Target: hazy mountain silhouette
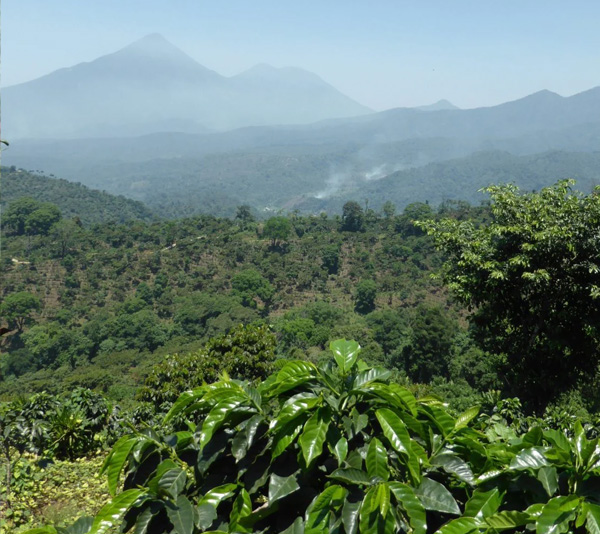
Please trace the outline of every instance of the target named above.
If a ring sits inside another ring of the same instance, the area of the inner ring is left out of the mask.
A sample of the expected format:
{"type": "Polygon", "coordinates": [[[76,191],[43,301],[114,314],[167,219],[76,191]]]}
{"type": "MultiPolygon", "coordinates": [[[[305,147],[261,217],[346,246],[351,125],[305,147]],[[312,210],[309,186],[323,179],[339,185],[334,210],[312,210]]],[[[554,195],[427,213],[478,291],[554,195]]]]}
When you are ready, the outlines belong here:
{"type": "Polygon", "coordinates": [[[451,110],[456,110],[461,109],[447,100],[443,99],[429,105],[418,106],[414,108],[422,111],[430,111],[451,110]]]}
{"type": "Polygon", "coordinates": [[[151,34],[116,52],[89,62],[56,71],[35,80],[3,89],[3,128],[9,138],[38,137],[54,138],[67,137],[121,137],[164,131],[199,132],[228,129],[250,125],[306,123],[328,118],[355,116],[371,111],[347,97],[315,75],[300,69],[276,69],[263,64],[232,78],[228,78],[204,67],[158,34],[151,34]]]}

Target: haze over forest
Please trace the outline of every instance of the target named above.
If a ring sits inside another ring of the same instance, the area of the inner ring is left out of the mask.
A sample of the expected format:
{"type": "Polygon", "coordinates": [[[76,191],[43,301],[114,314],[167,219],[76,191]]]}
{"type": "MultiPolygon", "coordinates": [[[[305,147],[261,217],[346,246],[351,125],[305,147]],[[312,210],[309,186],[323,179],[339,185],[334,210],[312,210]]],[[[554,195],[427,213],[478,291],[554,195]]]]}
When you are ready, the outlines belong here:
{"type": "Polygon", "coordinates": [[[483,201],[477,191],[490,183],[512,181],[527,189],[538,188],[561,178],[577,178],[583,191],[596,183],[596,153],[600,131],[600,87],[567,97],[545,90],[492,107],[461,109],[444,99],[429,105],[376,112],[348,97],[314,73],[298,68],[275,68],[262,63],[230,78],[205,67],[158,34],[150,34],[115,52],[3,90],[3,132],[12,145],[4,154],[3,164],[50,174],[143,202],[159,216],[172,217],[206,213],[231,216],[240,204],[248,204],[259,213],[296,210],[309,213],[338,212],[349,198],[379,209],[387,199],[402,207],[416,201],[437,203],[449,199],[483,201]]]}

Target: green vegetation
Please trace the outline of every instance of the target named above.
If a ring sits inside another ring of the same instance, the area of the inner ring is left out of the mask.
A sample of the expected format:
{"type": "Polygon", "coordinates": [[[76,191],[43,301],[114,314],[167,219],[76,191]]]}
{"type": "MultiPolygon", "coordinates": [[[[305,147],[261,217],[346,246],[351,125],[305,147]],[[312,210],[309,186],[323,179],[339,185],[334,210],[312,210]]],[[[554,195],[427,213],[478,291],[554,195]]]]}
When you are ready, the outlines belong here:
{"type": "Polygon", "coordinates": [[[390,202],[382,214],[348,201],[341,217],[280,215],[260,224],[245,205],[233,221],[209,216],[165,222],[97,225],[89,229],[63,217],[55,206],[29,199],[10,203],[3,238],[8,255],[0,265],[5,283],[0,311],[4,325],[0,417],[4,514],[11,529],[54,523],[32,533],[98,534],[113,530],[191,534],[198,532],[374,533],[397,532],[449,534],[600,531],[600,459],[597,376],[600,196],[575,193],[567,181],[534,193],[520,193],[515,186],[490,186],[491,205],[474,208],[465,203],[412,204],[398,214],[390,202]],[[80,504],[84,516],[70,526],[76,515],[64,500],[41,497],[41,484],[64,484],[67,496],[77,476],[90,477],[84,469],[112,447],[102,467],[112,499],[95,478],[80,504]],[[59,216],[33,218],[48,224],[27,222],[38,211],[59,216]],[[432,274],[449,285],[450,294],[432,274]]]}

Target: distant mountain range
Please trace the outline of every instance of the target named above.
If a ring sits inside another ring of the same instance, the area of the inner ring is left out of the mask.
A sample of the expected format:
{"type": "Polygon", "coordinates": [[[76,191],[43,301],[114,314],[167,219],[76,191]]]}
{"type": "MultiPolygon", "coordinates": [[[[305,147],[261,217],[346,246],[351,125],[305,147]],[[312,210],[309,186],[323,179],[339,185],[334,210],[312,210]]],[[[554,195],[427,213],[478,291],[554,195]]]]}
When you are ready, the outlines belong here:
{"type": "Polygon", "coordinates": [[[370,199],[372,207],[389,198],[400,206],[416,201],[477,200],[477,188],[498,181],[513,181],[525,187],[538,188],[570,175],[580,178],[582,189],[589,189],[600,172],[600,86],[566,98],[546,90],[496,106],[463,110],[444,100],[418,108],[400,108],[374,113],[346,97],[315,75],[296,68],[275,69],[263,64],[228,79],[202,66],[156,34],[109,55],[2,91],[3,134],[12,144],[2,155],[3,164],[39,170],[144,202],[158,215],[174,217],[205,212],[230,216],[241,203],[270,214],[279,210],[338,211],[345,199],[370,199]],[[18,139],[35,134],[36,139],[18,139]]]}
{"type": "Polygon", "coordinates": [[[158,34],[151,34],[118,51],[89,62],[58,70],[35,80],[2,89],[3,134],[11,139],[24,138],[120,137],[166,131],[199,132],[229,129],[252,125],[303,124],[329,118],[355,116],[370,113],[369,109],[344,95],[313,73],[297,68],[276,68],[262,64],[229,78],[204,67],[158,34]]]}

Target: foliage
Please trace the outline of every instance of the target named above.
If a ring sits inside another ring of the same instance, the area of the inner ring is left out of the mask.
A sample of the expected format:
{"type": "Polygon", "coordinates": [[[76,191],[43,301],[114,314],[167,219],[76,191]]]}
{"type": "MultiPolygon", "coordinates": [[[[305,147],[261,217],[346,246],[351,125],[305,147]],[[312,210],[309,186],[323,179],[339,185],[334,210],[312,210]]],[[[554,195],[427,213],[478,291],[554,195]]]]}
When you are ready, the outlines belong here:
{"type": "Polygon", "coordinates": [[[375,307],[375,301],[377,294],[377,285],[375,281],[371,280],[361,280],[356,286],[354,298],[355,306],[356,311],[364,314],[373,311],[375,307]]]}
{"type": "Polygon", "coordinates": [[[348,201],[343,205],[342,222],[341,230],[353,232],[362,231],[364,224],[364,213],[362,208],[356,201],[348,201]]]}
{"type": "Polygon", "coordinates": [[[27,234],[31,235],[42,234],[48,234],[51,227],[61,219],[61,213],[56,205],[46,202],[40,202],[28,197],[22,197],[13,201],[8,207],[3,217],[4,223],[17,235],[27,234]]]}
{"type": "Polygon", "coordinates": [[[22,331],[24,327],[30,320],[32,315],[41,309],[41,300],[35,295],[25,291],[21,291],[7,296],[3,299],[0,305],[0,316],[8,322],[10,328],[22,331]]]}
{"type": "Polygon", "coordinates": [[[270,239],[272,246],[276,246],[278,242],[282,242],[287,240],[291,232],[292,226],[290,220],[286,217],[278,216],[276,217],[272,217],[267,220],[263,228],[263,237],[270,239]]]}
{"type": "Polygon", "coordinates": [[[453,418],[439,401],[430,397],[416,399],[406,388],[387,382],[390,373],[382,368],[370,368],[358,358],[360,348],[356,342],[339,340],[331,344],[334,359],[318,367],[306,361],[289,361],[275,374],[254,386],[230,378],[183,393],[165,417],[166,424],[184,416],[187,427],[167,437],[149,428],[120,438],[103,465],[112,497],[83,531],[95,534],[117,527],[138,532],[245,532],[380,533],[395,532],[459,534],[504,532],[515,533],[528,529],[545,534],[581,530],[597,532],[600,516],[600,501],[597,490],[600,479],[600,448],[598,438],[589,439],[580,423],[575,423],[572,435],[534,425],[519,435],[501,419],[478,416],[479,408],[472,408],[453,418]]]}
{"type": "Polygon", "coordinates": [[[470,319],[474,335],[484,350],[506,354],[506,365],[498,369],[507,393],[519,395],[528,407],[541,412],[545,405],[560,394],[574,387],[586,376],[593,376],[599,363],[600,319],[600,250],[598,239],[600,227],[600,190],[586,197],[571,190],[572,181],[562,181],[537,193],[520,194],[516,186],[495,186],[485,189],[491,195],[493,220],[478,227],[471,222],[452,219],[423,223],[436,242],[448,255],[443,277],[459,300],[471,309],[470,319]]]}
{"type": "MultiPolygon", "coordinates": [[[[42,461],[35,457],[27,455],[20,458],[14,467],[12,491],[9,497],[0,488],[0,534],[19,532],[26,528],[41,527],[45,524],[53,524],[59,527],[64,527],[72,523],[80,516],[95,515],[109,499],[107,481],[98,474],[106,455],[98,455],[70,461],[66,460],[42,461]]],[[[4,480],[5,474],[0,466],[0,479],[4,480]]]]}
{"type": "Polygon", "coordinates": [[[211,340],[201,349],[192,353],[167,355],[164,360],[154,367],[137,396],[140,401],[152,403],[155,407],[168,406],[174,402],[182,391],[198,387],[203,384],[215,382],[224,373],[237,379],[253,380],[266,377],[271,370],[275,356],[275,337],[265,326],[244,326],[240,325],[227,334],[219,336],[211,340]]]}

